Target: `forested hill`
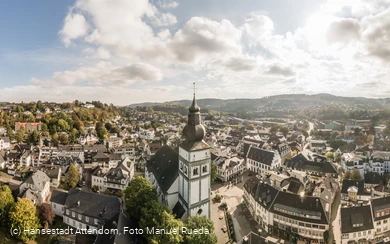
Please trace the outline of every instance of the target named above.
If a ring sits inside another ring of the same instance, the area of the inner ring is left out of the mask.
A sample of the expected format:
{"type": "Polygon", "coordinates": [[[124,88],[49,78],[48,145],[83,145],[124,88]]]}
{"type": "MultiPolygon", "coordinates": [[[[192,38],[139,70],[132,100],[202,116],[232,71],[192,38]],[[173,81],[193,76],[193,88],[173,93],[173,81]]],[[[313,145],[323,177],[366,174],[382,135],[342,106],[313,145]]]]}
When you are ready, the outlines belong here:
{"type": "MultiPolygon", "coordinates": [[[[345,97],[326,94],[307,95],[303,94],[291,94],[287,95],[283,95],[269,96],[257,99],[201,99],[197,100],[199,106],[204,109],[228,112],[237,112],[241,110],[250,111],[255,111],[265,109],[276,109],[280,108],[287,109],[300,109],[310,107],[323,106],[325,105],[343,107],[347,109],[381,109],[390,107],[390,98],[378,99],[359,97],[345,97]]],[[[147,106],[148,107],[167,105],[174,105],[189,106],[191,102],[190,100],[180,100],[176,101],[172,101],[161,103],[150,103],[148,102],[128,105],[132,108],[147,106]]]]}

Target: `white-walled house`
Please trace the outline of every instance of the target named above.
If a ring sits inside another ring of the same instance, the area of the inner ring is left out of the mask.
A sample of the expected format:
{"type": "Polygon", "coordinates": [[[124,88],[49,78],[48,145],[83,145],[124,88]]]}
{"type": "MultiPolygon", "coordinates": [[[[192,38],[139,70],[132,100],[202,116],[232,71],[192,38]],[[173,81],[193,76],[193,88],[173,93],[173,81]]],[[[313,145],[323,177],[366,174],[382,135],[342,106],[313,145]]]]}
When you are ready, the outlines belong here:
{"type": "Polygon", "coordinates": [[[0,137],[0,151],[3,150],[9,150],[11,145],[9,137],[0,137]]]}
{"type": "Polygon", "coordinates": [[[52,192],[50,202],[51,202],[51,206],[55,215],[62,217],[65,210],[64,206],[68,192],[63,190],[58,189],[54,189],[52,192]]]}
{"type": "Polygon", "coordinates": [[[247,161],[247,165],[248,169],[256,173],[258,173],[262,174],[275,169],[281,166],[281,158],[278,152],[264,149],[257,147],[251,145],[249,149],[246,157],[247,161]]]}
{"type": "Polygon", "coordinates": [[[45,202],[50,192],[50,178],[43,172],[39,170],[38,171],[34,173],[22,183],[19,187],[19,192],[21,197],[31,199],[34,204],[39,206],[44,202],[45,202]]]}

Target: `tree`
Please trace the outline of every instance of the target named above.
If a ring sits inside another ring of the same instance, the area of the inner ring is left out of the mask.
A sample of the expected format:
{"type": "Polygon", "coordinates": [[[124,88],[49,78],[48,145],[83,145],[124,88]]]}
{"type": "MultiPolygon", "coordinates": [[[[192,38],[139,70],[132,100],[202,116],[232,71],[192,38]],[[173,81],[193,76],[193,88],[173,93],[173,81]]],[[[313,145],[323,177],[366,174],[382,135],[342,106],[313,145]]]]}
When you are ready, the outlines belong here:
{"type": "Polygon", "coordinates": [[[62,132],[59,136],[59,142],[64,145],[67,145],[69,141],[68,138],[67,134],[63,133],[62,132]]]}
{"type": "Polygon", "coordinates": [[[69,167],[65,177],[66,179],[67,186],[70,188],[72,188],[76,187],[80,179],[80,173],[77,168],[75,163],[71,163],[69,167]]]}
{"type": "Polygon", "coordinates": [[[329,239],[329,231],[327,230],[325,231],[324,231],[323,235],[325,243],[328,243],[329,239]]]}
{"type": "Polygon", "coordinates": [[[106,131],[105,127],[101,126],[102,127],[98,127],[97,130],[97,136],[100,137],[98,138],[102,140],[107,139],[108,135],[107,137],[107,129],[106,131]]]}
{"type": "Polygon", "coordinates": [[[214,232],[214,223],[209,219],[204,216],[203,216],[195,215],[197,216],[189,217],[186,226],[187,230],[196,230],[194,229],[201,230],[201,229],[205,230],[204,234],[189,234],[184,236],[185,242],[183,243],[190,244],[200,244],[198,243],[207,244],[213,244],[217,243],[217,237],[214,232]],[[208,230],[207,232],[205,231],[208,230]]]}
{"type": "Polygon", "coordinates": [[[36,232],[24,231],[25,230],[34,230],[40,228],[39,220],[36,213],[36,208],[30,200],[26,198],[18,198],[17,203],[13,204],[9,212],[10,227],[16,229],[20,230],[20,234],[15,236],[16,238],[26,242],[30,240],[34,240],[37,236],[36,232]]]}
{"type": "Polygon", "coordinates": [[[362,178],[362,177],[359,170],[355,168],[354,168],[351,175],[351,179],[356,180],[361,180],[362,178]]]}
{"type": "Polygon", "coordinates": [[[18,143],[22,142],[24,138],[24,132],[25,134],[24,129],[22,126],[22,128],[16,131],[15,138],[16,139],[18,143]]]}
{"type": "Polygon", "coordinates": [[[326,153],[325,156],[327,158],[332,158],[333,160],[334,156],[333,152],[330,151],[326,153]]]}
{"type": "Polygon", "coordinates": [[[111,194],[111,191],[107,188],[104,192],[104,194],[109,195],[111,194]]]}
{"type": "Polygon", "coordinates": [[[126,206],[129,211],[130,216],[137,220],[140,220],[142,207],[149,201],[157,200],[157,193],[151,182],[143,177],[139,176],[134,179],[134,180],[130,182],[129,186],[125,189],[125,198],[126,206]]]}
{"type": "Polygon", "coordinates": [[[349,178],[350,180],[352,175],[351,172],[349,170],[345,172],[343,179],[348,180],[349,178]]]}
{"type": "Polygon", "coordinates": [[[91,190],[96,193],[97,192],[99,191],[99,187],[97,185],[93,185],[95,186],[92,186],[91,190]]]}
{"type": "Polygon", "coordinates": [[[283,132],[284,137],[285,136],[288,134],[289,130],[289,128],[285,126],[283,126],[279,128],[279,130],[282,134],[283,132]]]}
{"type": "Polygon", "coordinates": [[[38,142],[39,140],[39,132],[35,130],[31,133],[30,133],[29,137],[29,141],[30,143],[34,143],[34,144],[38,142]]]}
{"type": "Polygon", "coordinates": [[[43,224],[47,223],[51,225],[54,219],[55,215],[55,214],[50,204],[46,203],[44,203],[40,206],[39,213],[39,217],[41,221],[42,225],[43,224]]]}
{"type": "Polygon", "coordinates": [[[180,220],[177,219],[166,209],[158,201],[154,200],[144,205],[146,206],[141,209],[141,218],[139,222],[140,228],[144,229],[145,236],[149,243],[171,243],[176,244],[182,243],[183,239],[181,232],[183,224],[180,220]],[[177,234],[172,233],[168,234],[150,233],[146,232],[146,228],[154,228],[159,229],[166,229],[170,230],[175,229],[177,230],[177,234]]]}
{"type": "Polygon", "coordinates": [[[0,186],[0,227],[4,228],[6,227],[8,223],[7,224],[8,217],[7,217],[9,210],[14,202],[14,197],[13,199],[12,193],[9,187],[5,185],[1,185],[3,186],[0,186]]]}
{"type": "Polygon", "coordinates": [[[217,165],[213,162],[215,161],[211,161],[211,181],[215,181],[217,178],[217,165]]]}

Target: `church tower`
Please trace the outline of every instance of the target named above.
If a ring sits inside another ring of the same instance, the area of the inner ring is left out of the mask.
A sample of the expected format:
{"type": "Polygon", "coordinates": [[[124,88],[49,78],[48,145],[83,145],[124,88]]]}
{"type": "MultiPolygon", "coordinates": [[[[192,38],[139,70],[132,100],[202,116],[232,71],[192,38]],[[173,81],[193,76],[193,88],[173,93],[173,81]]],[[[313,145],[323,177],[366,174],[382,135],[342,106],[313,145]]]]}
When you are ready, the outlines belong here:
{"type": "Polygon", "coordinates": [[[179,201],[186,211],[186,217],[190,216],[194,216],[198,214],[210,218],[210,195],[211,173],[211,159],[210,146],[203,140],[205,136],[206,132],[204,127],[201,123],[201,118],[200,109],[196,102],[195,95],[195,91],[192,104],[189,108],[188,122],[183,131],[183,133],[185,140],[179,147],[179,201]]]}

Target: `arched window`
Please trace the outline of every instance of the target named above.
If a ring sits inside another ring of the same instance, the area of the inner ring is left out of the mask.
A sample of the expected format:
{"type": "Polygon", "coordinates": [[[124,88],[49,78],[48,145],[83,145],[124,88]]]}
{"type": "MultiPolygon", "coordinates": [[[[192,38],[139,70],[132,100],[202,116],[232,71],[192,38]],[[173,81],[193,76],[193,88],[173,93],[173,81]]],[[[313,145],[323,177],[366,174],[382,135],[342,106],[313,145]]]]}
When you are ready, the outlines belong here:
{"type": "Polygon", "coordinates": [[[199,174],[199,170],[200,169],[196,168],[194,169],[193,170],[193,175],[198,175],[199,174]]]}
{"type": "Polygon", "coordinates": [[[202,209],[199,209],[197,213],[199,215],[201,215],[203,211],[202,209]]]}
{"type": "Polygon", "coordinates": [[[202,173],[207,173],[207,165],[204,165],[202,168],[202,173]]]}

